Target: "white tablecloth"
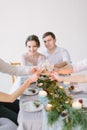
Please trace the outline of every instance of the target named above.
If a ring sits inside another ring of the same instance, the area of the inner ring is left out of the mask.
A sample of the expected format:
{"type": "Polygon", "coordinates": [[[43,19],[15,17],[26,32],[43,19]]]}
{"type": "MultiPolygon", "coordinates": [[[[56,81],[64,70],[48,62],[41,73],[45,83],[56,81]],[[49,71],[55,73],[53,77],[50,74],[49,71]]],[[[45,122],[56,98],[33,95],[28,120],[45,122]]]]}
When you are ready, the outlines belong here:
{"type": "Polygon", "coordinates": [[[7,118],[0,118],[0,130],[17,130],[17,125],[13,122],[7,118]]]}
{"type": "MultiPolygon", "coordinates": [[[[25,101],[39,100],[38,99],[38,94],[33,96],[28,96],[22,95],[20,99],[20,109],[18,117],[18,121],[19,125],[17,129],[18,130],[62,130],[63,124],[62,120],[61,119],[60,117],[59,120],[52,126],[51,127],[48,125],[46,111],[45,113],[45,109],[41,110],[43,111],[35,112],[27,112],[23,111],[22,107],[21,107],[22,105],[21,104],[25,101]]],[[[13,85],[11,90],[10,93],[14,91],[19,87],[20,87],[23,82],[29,77],[26,76],[24,77],[18,77],[14,84],[13,85]]],[[[79,84],[79,86],[77,85],[75,85],[76,89],[80,89],[85,91],[83,92],[87,92],[87,84],[79,84]]],[[[87,93],[81,93],[83,94],[78,93],[80,94],[76,94],[72,95],[75,97],[73,98],[78,98],[78,97],[82,98],[87,97],[87,93]]],[[[73,129],[74,130],[80,130],[80,127],[79,126],[73,129]]]]}
{"type": "MultiPolygon", "coordinates": [[[[18,121],[19,125],[17,129],[18,130],[62,130],[63,124],[62,120],[60,117],[59,119],[53,126],[49,126],[47,120],[47,116],[44,108],[43,110],[36,112],[27,112],[22,109],[22,103],[26,101],[38,100],[38,94],[33,96],[28,96],[22,95],[20,99],[20,111],[18,117],[18,121]]],[[[80,98],[78,97],[82,98],[86,97],[87,99],[87,93],[82,92],[84,93],[73,94],[74,99],[75,98],[80,98]]],[[[74,130],[80,130],[80,127],[79,126],[73,129],[74,130]]]]}

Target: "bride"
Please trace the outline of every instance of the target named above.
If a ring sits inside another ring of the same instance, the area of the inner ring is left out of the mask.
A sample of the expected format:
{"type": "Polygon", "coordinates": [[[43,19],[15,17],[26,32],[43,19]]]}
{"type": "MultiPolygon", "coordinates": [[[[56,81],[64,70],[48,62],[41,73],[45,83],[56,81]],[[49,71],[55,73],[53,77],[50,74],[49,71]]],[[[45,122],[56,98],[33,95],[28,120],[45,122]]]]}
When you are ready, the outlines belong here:
{"type": "Polygon", "coordinates": [[[33,65],[35,66],[42,62],[43,63],[45,61],[46,57],[42,54],[38,52],[39,46],[40,48],[40,43],[39,38],[35,35],[31,35],[27,37],[29,38],[26,39],[25,45],[27,49],[27,52],[23,53],[21,57],[21,64],[24,65],[28,66],[33,65]]]}

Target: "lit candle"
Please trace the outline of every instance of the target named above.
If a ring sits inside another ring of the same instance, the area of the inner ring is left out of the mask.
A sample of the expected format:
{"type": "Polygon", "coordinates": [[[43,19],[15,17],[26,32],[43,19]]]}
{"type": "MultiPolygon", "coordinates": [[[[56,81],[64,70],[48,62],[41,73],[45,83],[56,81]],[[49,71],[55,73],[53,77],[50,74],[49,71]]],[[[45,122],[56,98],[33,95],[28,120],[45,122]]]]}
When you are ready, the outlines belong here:
{"type": "Polygon", "coordinates": [[[76,109],[80,109],[82,106],[82,105],[79,101],[75,101],[72,103],[72,107],[76,109]]]}
{"type": "Polygon", "coordinates": [[[43,90],[42,90],[40,91],[39,92],[39,101],[44,104],[47,100],[46,96],[47,98],[47,92],[43,90]]]}
{"type": "Polygon", "coordinates": [[[47,96],[47,92],[43,90],[39,91],[39,96],[42,97],[46,97],[47,96]]]}
{"type": "Polygon", "coordinates": [[[59,86],[59,88],[63,89],[63,86],[59,86]]]}
{"type": "Polygon", "coordinates": [[[70,83],[68,82],[64,82],[64,86],[63,84],[64,88],[66,88],[70,86],[70,83]]]}
{"type": "Polygon", "coordinates": [[[48,111],[52,109],[52,104],[47,104],[46,107],[47,112],[48,111]]]}

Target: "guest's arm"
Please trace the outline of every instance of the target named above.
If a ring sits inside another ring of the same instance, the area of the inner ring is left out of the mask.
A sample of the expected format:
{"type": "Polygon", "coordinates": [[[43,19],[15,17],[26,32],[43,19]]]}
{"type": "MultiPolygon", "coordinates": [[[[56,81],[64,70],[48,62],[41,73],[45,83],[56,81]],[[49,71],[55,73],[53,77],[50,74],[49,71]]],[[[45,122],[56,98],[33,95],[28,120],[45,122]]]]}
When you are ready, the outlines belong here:
{"type": "Polygon", "coordinates": [[[0,60],[0,72],[10,74],[11,75],[15,75],[20,76],[29,75],[30,74],[32,69],[37,67],[35,66],[28,66],[30,67],[26,66],[13,66],[6,62],[1,59],[0,60]]]}
{"type": "Polygon", "coordinates": [[[53,80],[57,80],[59,82],[76,82],[83,83],[87,83],[87,75],[82,75],[68,76],[60,76],[56,73],[54,71],[51,75],[50,79],[53,80]]]}
{"type": "Polygon", "coordinates": [[[59,74],[68,74],[75,73],[85,70],[87,70],[87,59],[82,59],[84,60],[78,61],[78,62],[67,65],[66,66],[59,69],[60,68],[54,68],[54,72],[55,71],[59,74]]]}
{"type": "Polygon", "coordinates": [[[69,53],[66,49],[63,49],[62,52],[62,62],[59,63],[54,65],[54,67],[59,68],[65,67],[67,65],[71,63],[71,59],[69,53]]]}
{"type": "Polygon", "coordinates": [[[14,102],[14,100],[20,96],[24,91],[31,83],[36,81],[38,78],[37,74],[36,76],[35,74],[34,76],[25,81],[23,85],[14,92],[12,94],[8,94],[1,92],[0,93],[0,101],[3,102],[14,102]]]}
{"type": "Polygon", "coordinates": [[[68,63],[65,61],[62,62],[54,65],[54,67],[59,68],[66,66],[68,63]]]}
{"type": "Polygon", "coordinates": [[[58,68],[54,68],[54,72],[55,71],[59,74],[71,74],[73,71],[73,66],[71,65],[67,65],[59,69],[58,68]]]}

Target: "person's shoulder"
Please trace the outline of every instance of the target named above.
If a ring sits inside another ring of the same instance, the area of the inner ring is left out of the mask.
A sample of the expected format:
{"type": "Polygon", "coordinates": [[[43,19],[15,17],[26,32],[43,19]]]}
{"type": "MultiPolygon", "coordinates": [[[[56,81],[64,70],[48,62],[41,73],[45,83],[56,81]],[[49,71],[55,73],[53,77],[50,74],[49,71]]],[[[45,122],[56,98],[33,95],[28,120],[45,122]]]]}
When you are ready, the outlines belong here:
{"type": "Polygon", "coordinates": [[[2,64],[6,64],[6,63],[3,59],[0,58],[0,67],[4,65],[2,64]]]}
{"type": "Polygon", "coordinates": [[[63,52],[63,51],[68,52],[68,50],[66,48],[62,47],[57,47],[57,50],[59,50],[63,52]]]}
{"type": "Polygon", "coordinates": [[[3,59],[0,58],[0,62],[4,62],[3,59]]]}
{"type": "Polygon", "coordinates": [[[67,49],[63,47],[58,47],[62,50],[65,51],[67,51],[67,49]]]}

